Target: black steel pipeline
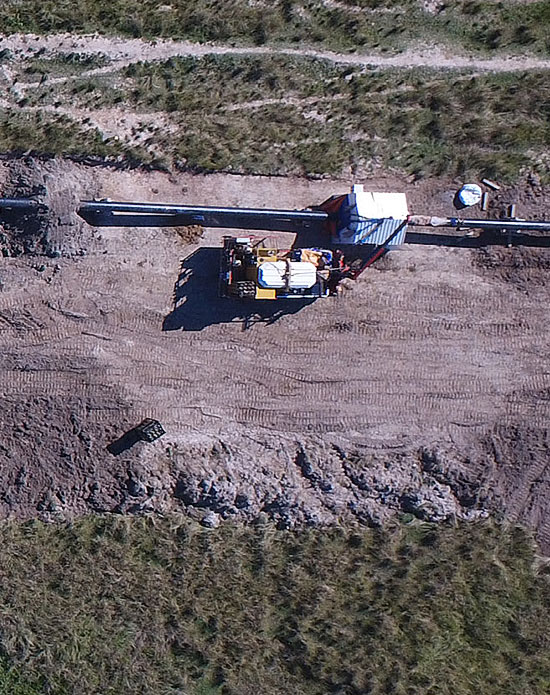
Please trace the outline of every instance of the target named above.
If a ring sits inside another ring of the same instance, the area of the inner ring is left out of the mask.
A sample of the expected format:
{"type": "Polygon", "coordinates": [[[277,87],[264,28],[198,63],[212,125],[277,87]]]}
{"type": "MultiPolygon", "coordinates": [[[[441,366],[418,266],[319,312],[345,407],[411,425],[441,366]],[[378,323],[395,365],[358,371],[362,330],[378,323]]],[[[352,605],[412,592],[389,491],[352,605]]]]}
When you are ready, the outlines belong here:
{"type": "Polygon", "coordinates": [[[170,214],[239,214],[265,216],[281,215],[286,217],[300,219],[321,219],[325,221],[329,214],[323,211],[299,210],[290,210],[255,208],[241,208],[206,206],[196,206],[150,203],[135,203],[108,201],[83,201],[80,210],[89,212],[96,211],[111,211],[131,213],[170,214]]]}
{"type": "Polygon", "coordinates": [[[311,228],[322,228],[328,219],[328,214],[322,211],[261,209],[179,205],[150,203],[134,203],[107,201],[83,201],[78,211],[82,216],[115,213],[139,215],[165,215],[177,217],[177,225],[190,225],[197,224],[209,227],[222,227],[242,229],[293,231],[311,228]]]}
{"type": "Polygon", "coordinates": [[[537,221],[508,219],[500,220],[466,219],[450,218],[448,222],[448,226],[460,229],[475,229],[516,231],[527,230],[550,232],[550,221],[537,221]]]}
{"type": "Polygon", "coordinates": [[[6,209],[11,210],[32,210],[43,209],[47,206],[33,199],[17,198],[13,199],[9,198],[0,198],[0,210],[6,209]]]}

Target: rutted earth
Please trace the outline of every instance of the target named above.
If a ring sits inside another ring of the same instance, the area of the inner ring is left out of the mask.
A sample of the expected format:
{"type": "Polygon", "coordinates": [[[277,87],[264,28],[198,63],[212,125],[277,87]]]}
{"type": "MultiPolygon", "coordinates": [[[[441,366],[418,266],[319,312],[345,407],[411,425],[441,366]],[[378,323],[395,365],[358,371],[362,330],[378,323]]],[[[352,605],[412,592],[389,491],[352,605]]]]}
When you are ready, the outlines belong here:
{"type": "MultiPolygon", "coordinates": [[[[48,201],[54,214],[5,223],[0,241],[4,256],[0,264],[0,398],[2,409],[0,512],[5,516],[64,518],[91,511],[158,512],[185,510],[213,526],[228,518],[252,519],[263,513],[284,526],[344,522],[378,524],[399,512],[427,519],[477,518],[493,514],[532,526],[544,550],[550,549],[550,514],[546,502],[550,490],[549,451],[550,379],[547,318],[550,251],[544,238],[533,241],[541,246],[465,248],[414,244],[389,255],[336,297],[305,306],[251,305],[217,298],[217,260],[222,230],[208,231],[197,241],[191,230],[151,227],[91,227],[73,214],[78,200],[97,196],[111,199],[300,208],[347,190],[351,181],[131,172],[59,161],[22,160],[0,165],[0,191],[3,196],[35,194],[48,201]],[[106,449],[144,417],[159,418],[168,433],[154,444],[139,443],[115,455],[106,449]]],[[[412,213],[453,214],[452,199],[457,182],[445,180],[416,182],[389,176],[364,182],[369,189],[407,191],[412,213]]],[[[548,217],[550,193],[533,178],[514,189],[505,189],[493,197],[493,216],[508,202],[517,202],[519,216],[548,217]]]]}

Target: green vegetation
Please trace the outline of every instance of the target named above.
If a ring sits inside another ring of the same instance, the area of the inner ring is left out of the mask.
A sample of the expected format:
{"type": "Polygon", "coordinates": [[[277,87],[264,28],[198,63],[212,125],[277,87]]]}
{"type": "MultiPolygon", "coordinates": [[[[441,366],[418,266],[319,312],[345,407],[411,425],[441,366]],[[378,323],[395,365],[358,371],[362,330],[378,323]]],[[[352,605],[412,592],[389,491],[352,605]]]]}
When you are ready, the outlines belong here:
{"type": "MultiPolygon", "coordinates": [[[[34,78],[35,81],[43,80],[47,77],[70,76],[77,75],[82,72],[105,67],[111,62],[107,57],[101,54],[90,54],[75,52],[63,53],[59,53],[51,57],[44,57],[40,51],[31,58],[25,61],[23,67],[23,74],[26,81],[30,81],[34,78]]],[[[0,51],[0,64],[2,61],[2,56],[0,51]]]]}
{"type": "Polygon", "coordinates": [[[95,517],[64,525],[2,523],[0,570],[1,647],[28,682],[42,684],[3,691],[25,695],[48,693],[173,695],[177,693],[238,695],[259,692],[277,695],[373,694],[540,695],[550,690],[550,580],[547,564],[535,571],[532,546],[524,532],[487,523],[447,527],[416,522],[391,529],[277,531],[270,523],[248,527],[226,524],[213,532],[180,518],[95,517]]]}
{"type": "Polygon", "coordinates": [[[39,679],[39,681],[33,682],[22,677],[19,671],[10,666],[9,662],[5,657],[0,657],[0,695],[40,695],[45,692],[45,683],[43,678],[39,679]]]}
{"type": "MultiPolygon", "coordinates": [[[[121,72],[77,77],[63,84],[41,85],[27,91],[28,97],[21,105],[66,107],[75,118],[80,109],[123,108],[143,114],[144,124],[109,144],[147,163],[162,161],[201,171],[221,170],[265,174],[340,174],[350,169],[358,176],[377,166],[396,168],[416,176],[452,174],[457,176],[482,175],[511,181],[525,168],[536,170],[546,180],[550,174],[550,164],[547,154],[550,143],[550,102],[541,96],[550,90],[550,73],[479,73],[431,70],[367,69],[337,65],[321,60],[280,56],[209,56],[202,58],[173,58],[164,62],[131,64],[121,72]]],[[[45,137],[46,151],[52,151],[52,141],[45,137]]],[[[0,132],[0,148],[7,149],[0,132]]]]}
{"type": "MultiPolygon", "coordinates": [[[[2,151],[15,153],[34,152],[53,154],[82,155],[102,157],[115,157],[121,154],[122,150],[113,140],[106,143],[98,129],[86,129],[65,115],[51,115],[38,112],[13,112],[0,109],[0,147],[2,151]]],[[[125,150],[125,156],[131,157],[131,150],[125,150]]]]}
{"type": "Polygon", "coordinates": [[[399,50],[419,41],[461,45],[470,50],[499,50],[550,52],[550,40],[547,29],[550,22],[550,3],[546,0],[529,3],[482,2],[475,0],[453,0],[435,5],[432,14],[424,10],[425,3],[415,0],[403,0],[397,4],[389,0],[342,0],[338,2],[323,2],[319,0],[288,0],[248,2],[244,0],[174,0],[166,4],[151,0],[136,3],[122,0],[4,0],[0,7],[0,33],[23,32],[51,33],[58,32],[94,32],[113,33],[136,37],[168,37],[199,41],[238,42],[247,44],[281,43],[318,45],[341,50],[364,48],[383,50],[399,50]]]}

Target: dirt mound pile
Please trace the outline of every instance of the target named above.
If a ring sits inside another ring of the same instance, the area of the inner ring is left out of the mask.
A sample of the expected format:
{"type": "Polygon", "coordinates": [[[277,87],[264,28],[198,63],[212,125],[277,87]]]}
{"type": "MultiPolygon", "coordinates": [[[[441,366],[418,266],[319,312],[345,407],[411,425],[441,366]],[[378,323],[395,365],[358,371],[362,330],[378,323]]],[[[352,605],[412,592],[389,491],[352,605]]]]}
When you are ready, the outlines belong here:
{"type": "Polygon", "coordinates": [[[548,283],[550,268],[550,258],[547,253],[542,253],[539,249],[520,247],[511,248],[487,247],[480,250],[475,262],[484,272],[486,276],[491,275],[507,283],[512,287],[520,291],[527,292],[535,286],[545,287],[548,283]]]}
{"type": "MultiPolygon", "coordinates": [[[[77,214],[82,201],[102,198],[102,180],[106,178],[107,167],[98,169],[75,164],[66,160],[54,159],[45,161],[32,158],[27,159],[0,163],[0,198],[30,198],[43,205],[35,211],[16,211],[4,210],[0,218],[0,252],[6,257],[15,257],[23,255],[44,255],[54,258],[65,256],[83,256],[91,251],[103,249],[99,235],[94,229],[95,220],[91,219],[86,222],[77,214]]],[[[185,243],[194,243],[203,233],[202,227],[196,225],[176,227],[172,229],[163,224],[169,234],[176,235],[185,243]]],[[[100,226],[109,226],[108,216],[100,222],[100,226]]],[[[144,192],[145,199],[151,196],[151,192],[144,192]]],[[[152,226],[148,221],[144,226],[152,226]]]]}
{"type": "Polygon", "coordinates": [[[542,550],[550,549],[550,518],[544,502],[550,488],[550,476],[547,465],[550,434],[547,430],[528,428],[498,428],[458,445],[448,443],[427,447],[408,446],[395,450],[336,444],[328,439],[297,438],[292,442],[254,430],[247,438],[238,435],[226,438],[198,435],[191,441],[160,440],[154,445],[139,443],[118,457],[110,454],[104,445],[109,432],[90,423],[89,412],[110,402],[112,407],[126,408],[115,392],[104,391],[103,399],[70,398],[63,402],[48,397],[30,399],[26,404],[3,398],[2,407],[18,424],[0,447],[0,463],[6,471],[0,503],[1,515],[52,520],[93,512],[140,513],[183,511],[212,528],[229,519],[247,522],[264,517],[274,521],[280,528],[345,523],[379,526],[397,515],[428,521],[477,520],[493,514],[534,528],[542,550]],[[24,456],[38,436],[43,443],[40,458],[24,456]],[[48,419],[47,412],[55,413],[54,421],[48,419]]]}
{"type": "Polygon", "coordinates": [[[291,444],[267,440],[261,445],[247,443],[247,451],[259,464],[253,476],[240,475],[250,467],[247,457],[242,458],[242,442],[236,440],[216,442],[203,448],[173,447],[167,453],[171,462],[171,476],[174,481],[173,496],[189,509],[213,513],[224,519],[237,516],[250,521],[263,513],[283,528],[292,528],[298,525],[331,525],[341,520],[373,526],[379,526],[393,516],[400,513],[431,521],[440,521],[457,518],[473,520],[487,515],[488,496],[474,475],[461,472],[462,457],[456,449],[443,453],[408,447],[397,451],[371,449],[350,444],[343,446],[327,440],[300,439],[291,444]],[[190,461],[201,462],[200,466],[190,465],[190,461]]]}
{"type": "Polygon", "coordinates": [[[45,255],[53,257],[84,254],[93,240],[92,231],[77,214],[80,200],[96,197],[98,189],[94,176],[81,176],[75,166],[61,160],[42,161],[31,158],[4,164],[0,173],[0,196],[6,198],[32,198],[45,206],[35,212],[15,212],[5,213],[0,220],[0,246],[3,256],[19,256],[23,254],[45,255]]]}

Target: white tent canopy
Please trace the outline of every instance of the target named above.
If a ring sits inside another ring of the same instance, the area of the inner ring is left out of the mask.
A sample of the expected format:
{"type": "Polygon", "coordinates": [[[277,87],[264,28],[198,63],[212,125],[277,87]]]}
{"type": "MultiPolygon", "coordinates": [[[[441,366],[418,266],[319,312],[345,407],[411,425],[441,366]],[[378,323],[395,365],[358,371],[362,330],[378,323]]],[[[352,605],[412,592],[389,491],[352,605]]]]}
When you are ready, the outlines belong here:
{"type": "MultiPolygon", "coordinates": [[[[385,243],[398,228],[402,224],[407,220],[409,213],[405,193],[371,192],[364,191],[363,185],[355,183],[351,193],[347,195],[339,210],[336,241],[340,243],[353,244],[372,244],[376,245],[385,243]]],[[[390,242],[388,246],[395,246],[403,243],[406,232],[406,224],[403,228],[390,242]]]]}

